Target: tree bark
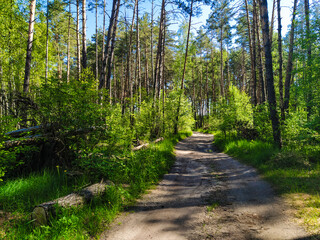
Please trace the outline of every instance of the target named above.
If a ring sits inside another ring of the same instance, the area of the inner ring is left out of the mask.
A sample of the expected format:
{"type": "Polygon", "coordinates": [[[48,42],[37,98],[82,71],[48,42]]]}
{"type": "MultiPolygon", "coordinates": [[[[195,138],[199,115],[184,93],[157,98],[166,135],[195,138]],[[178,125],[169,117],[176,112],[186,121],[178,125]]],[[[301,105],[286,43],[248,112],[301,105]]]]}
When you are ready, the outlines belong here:
{"type": "Polygon", "coordinates": [[[47,8],[46,12],[47,10],[46,17],[46,61],[45,78],[45,83],[47,83],[48,75],[48,70],[49,54],[49,0],[47,0],[47,8]]]}
{"type": "Polygon", "coordinates": [[[187,38],[185,55],[183,71],[183,73],[181,81],[181,91],[182,91],[179,96],[178,105],[176,114],[176,118],[174,126],[174,134],[177,134],[178,132],[178,126],[180,110],[181,98],[183,93],[184,87],[184,81],[186,69],[187,60],[188,52],[189,41],[191,25],[193,10],[193,4],[194,0],[191,0],[190,14],[189,17],[188,27],[187,38]]]}
{"type": "MultiPolygon", "coordinates": [[[[264,103],[266,101],[265,84],[263,71],[262,56],[262,50],[260,38],[260,26],[259,21],[260,20],[256,19],[256,27],[257,25],[256,32],[257,36],[258,52],[258,65],[259,75],[260,85],[259,90],[260,94],[259,95],[260,99],[260,103],[264,103]]],[[[257,14],[257,18],[259,18],[259,14],[257,14]]]]}
{"type": "Polygon", "coordinates": [[[116,33],[118,20],[120,5],[120,0],[117,0],[117,3],[115,13],[115,17],[113,21],[112,31],[111,40],[110,38],[111,45],[107,54],[108,58],[107,65],[108,70],[107,72],[107,76],[106,80],[109,91],[109,101],[111,105],[112,97],[112,84],[111,77],[112,67],[114,56],[114,50],[116,33]]]}
{"type": "Polygon", "coordinates": [[[272,47],[273,37],[273,33],[274,23],[275,13],[275,9],[276,1],[278,0],[273,0],[272,13],[271,21],[270,34],[270,43],[272,47]]]}
{"type": "Polygon", "coordinates": [[[45,203],[39,205],[34,208],[31,217],[33,221],[36,226],[44,225],[48,223],[51,217],[56,215],[56,205],[65,208],[81,206],[91,201],[96,197],[102,194],[106,191],[108,187],[114,185],[112,182],[109,181],[105,182],[97,183],[85,188],[77,193],[72,193],[64,197],[45,203]]]}
{"type": "Polygon", "coordinates": [[[87,68],[87,54],[86,37],[86,20],[87,22],[86,15],[86,0],[82,0],[82,33],[82,68],[83,70],[87,68]]]}
{"type": "Polygon", "coordinates": [[[221,23],[220,32],[220,93],[223,98],[225,94],[224,93],[224,82],[223,65],[223,26],[221,23]]]}
{"type": "Polygon", "coordinates": [[[305,0],[304,2],[305,6],[305,10],[306,30],[306,35],[307,55],[307,66],[306,71],[307,91],[307,95],[306,93],[307,100],[306,98],[307,106],[307,113],[308,119],[309,119],[312,113],[312,97],[313,99],[312,93],[311,80],[312,82],[311,63],[311,48],[310,29],[310,15],[309,4],[309,0],[305,0]]]}
{"type": "Polygon", "coordinates": [[[72,16],[71,9],[71,0],[69,0],[69,6],[68,23],[68,35],[67,52],[67,82],[69,82],[70,78],[70,36],[71,20],[71,14],[72,16]]]}
{"type": "MultiPolygon", "coordinates": [[[[253,41],[252,39],[250,22],[249,13],[248,3],[247,0],[245,0],[246,11],[246,15],[248,27],[249,46],[250,55],[251,65],[251,82],[250,86],[251,90],[251,94],[249,95],[253,96],[253,92],[252,91],[253,87],[253,83],[256,82],[256,78],[255,63],[255,52],[253,46],[253,41]]],[[[252,102],[254,103],[254,98],[252,98],[252,102]]]]}
{"type": "Polygon", "coordinates": [[[281,119],[284,119],[283,98],[283,75],[282,67],[283,63],[282,56],[282,42],[281,27],[282,29],[281,22],[281,15],[280,0],[277,0],[277,4],[278,22],[278,50],[279,56],[278,60],[279,68],[279,95],[281,115],[281,119]]]}
{"type": "Polygon", "coordinates": [[[76,35],[77,47],[77,66],[78,76],[78,80],[80,79],[81,67],[81,55],[80,50],[81,52],[80,45],[80,3],[79,1],[81,0],[77,0],[77,22],[76,31],[77,37],[76,35]]]}
{"type": "MultiPolygon", "coordinates": [[[[293,49],[294,41],[295,21],[297,4],[298,0],[294,0],[293,14],[292,17],[291,27],[289,39],[289,49],[287,66],[286,70],[285,87],[285,92],[283,108],[285,114],[288,113],[290,96],[290,88],[291,84],[290,82],[292,77],[293,63],[293,49]]],[[[283,115],[283,122],[285,119],[285,115],[283,115]]]]}
{"type": "Polygon", "coordinates": [[[96,34],[96,38],[95,42],[96,40],[95,62],[96,66],[95,71],[95,78],[97,82],[98,78],[98,72],[99,66],[98,49],[98,0],[96,0],[95,4],[95,8],[96,22],[96,28],[95,30],[96,34]]]}
{"type": "Polygon", "coordinates": [[[140,50],[141,52],[140,45],[140,40],[139,23],[139,1],[137,0],[136,5],[137,3],[136,12],[136,34],[137,40],[136,38],[137,49],[136,53],[137,71],[137,77],[139,93],[139,107],[141,104],[141,84],[141,59],[140,50]]]}
{"type": "Polygon", "coordinates": [[[265,58],[266,80],[268,91],[268,101],[269,105],[270,117],[272,124],[273,134],[273,138],[276,145],[280,148],[282,147],[281,133],[280,128],[279,120],[277,111],[277,107],[275,94],[273,74],[273,67],[271,49],[268,18],[267,0],[260,0],[260,11],[262,23],[262,28],[264,44],[265,58]]]}
{"type": "MultiPolygon", "coordinates": [[[[107,67],[109,67],[108,63],[111,45],[111,41],[113,28],[115,22],[115,18],[117,10],[117,8],[119,0],[113,0],[112,11],[111,17],[110,18],[108,31],[106,44],[105,47],[105,53],[104,58],[102,64],[103,66],[100,77],[99,89],[101,89],[104,87],[109,87],[109,84],[106,83],[107,73],[107,67]]],[[[131,52],[127,53],[130,54],[130,53],[131,52]]]]}
{"type": "Polygon", "coordinates": [[[29,92],[30,80],[31,62],[32,54],[32,50],[34,31],[35,16],[36,4],[36,0],[31,0],[30,3],[30,15],[29,22],[28,39],[27,46],[26,61],[25,68],[24,85],[23,89],[24,93],[28,93],[29,92]]]}

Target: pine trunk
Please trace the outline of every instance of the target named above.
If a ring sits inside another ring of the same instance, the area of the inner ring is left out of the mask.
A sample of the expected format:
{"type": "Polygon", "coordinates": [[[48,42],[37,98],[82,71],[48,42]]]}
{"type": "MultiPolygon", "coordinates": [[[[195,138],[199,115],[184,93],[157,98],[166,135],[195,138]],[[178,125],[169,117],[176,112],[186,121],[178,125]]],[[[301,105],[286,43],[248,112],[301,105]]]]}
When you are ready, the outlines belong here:
{"type": "MultiPolygon", "coordinates": [[[[292,77],[293,63],[293,51],[294,39],[295,21],[297,4],[298,0],[294,0],[293,14],[292,19],[290,34],[289,38],[290,38],[288,58],[287,66],[286,70],[285,87],[285,93],[283,109],[286,115],[287,112],[288,114],[290,95],[290,88],[291,84],[290,82],[292,77]]],[[[284,115],[282,120],[284,121],[285,119],[285,115],[284,115]]]]}
{"type": "Polygon", "coordinates": [[[263,40],[264,44],[265,58],[266,80],[268,92],[268,101],[269,105],[270,117],[272,123],[273,135],[274,141],[279,148],[283,147],[282,146],[281,134],[279,120],[277,110],[276,98],[275,94],[273,74],[273,67],[271,49],[269,30],[267,0],[261,0],[260,11],[262,23],[263,40]]]}
{"type": "Polygon", "coordinates": [[[24,85],[23,89],[24,93],[28,93],[29,92],[30,80],[31,62],[32,54],[32,50],[34,31],[35,16],[36,4],[36,0],[31,0],[30,3],[30,15],[29,22],[28,39],[27,46],[26,61],[25,68],[24,85]]]}

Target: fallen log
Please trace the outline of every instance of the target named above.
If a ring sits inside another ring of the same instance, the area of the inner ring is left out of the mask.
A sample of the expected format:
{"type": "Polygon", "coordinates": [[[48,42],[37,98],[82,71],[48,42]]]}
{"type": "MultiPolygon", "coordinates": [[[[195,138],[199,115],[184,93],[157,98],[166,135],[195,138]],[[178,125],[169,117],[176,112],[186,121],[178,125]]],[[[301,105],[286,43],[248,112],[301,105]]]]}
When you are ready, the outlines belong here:
{"type": "MultiPolygon", "coordinates": [[[[145,144],[140,145],[133,148],[132,151],[136,151],[138,150],[147,148],[150,144],[149,143],[145,143],[145,144]]],[[[159,138],[152,142],[153,143],[157,143],[162,141],[165,139],[162,137],[160,138],[159,138]]]]}
{"type": "Polygon", "coordinates": [[[43,203],[39,205],[34,208],[31,214],[31,218],[34,224],[34,225],[38,226],[47,224],[50,218],[55,216],[57,207],[61,207],[66,208],[83,206],[85,204],[90,202],[96,197],[101,195],[106,192],[108,187],[114,185],[111,181],[105,181],[107,182],[102,182],[94,184],[83,189],[81,191],[72,193],[68,195],[49,202],[43,203]]]}

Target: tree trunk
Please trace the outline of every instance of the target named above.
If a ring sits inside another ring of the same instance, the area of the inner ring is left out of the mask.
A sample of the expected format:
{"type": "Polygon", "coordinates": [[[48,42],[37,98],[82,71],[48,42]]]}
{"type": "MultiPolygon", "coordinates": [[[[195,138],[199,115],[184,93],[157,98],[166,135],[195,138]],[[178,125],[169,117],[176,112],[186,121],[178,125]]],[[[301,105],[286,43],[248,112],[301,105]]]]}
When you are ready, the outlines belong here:
{"type": "Polygon", "coordinates": [[[184,80],[185,76],[187,59],[188,53],[189,39],[190,35],[191,23],[193,11],[193,0],[191,0],[191,4],[190,11],[188,27],[187,38],[185,55],[183,71],[183,73],[181,81],[181,91],[182,91],[179,96],[178,105],[176,114],[176,118],[174,126],[174,134],[177,134],[178,132],[178,127],[180,110],[181,98],[183,93],[184,87],[184,80]]]}
{"type": "Polygon", "coordinates": [[[99,66],[98,49],[98,0],[96,0],[95,4],[95,8],[96,22],[96,31],[95,29],[96,35],[96,44],[95,61],[96,66],[95,71],[95,78],[97,82],[98,78],[98,72],[99,66]]]}
{"type": "Polygon", "coordinates": [[[270,118],[272,123],[273,135],[274,141],[279,148],[283,147],[282,146],[281,134],[279,120],[277,111],[277,107],[275,94],[273,74],[273,67],[271,49],[270,39],[269,32],[268,13],[267,4],[267,0],[261,0],[260,9],[261,18],[262,22],[262,28],[264,45],[265,57],[266,79],[267,86],[268,90],[268,99],[270,114],[270,118]]]}
{"type": "Polygon", "coordinates": [[[71,20],[71,14],[72,16],[71,7],[71,0],[69,0],[69,6],[68,23],[68,35],[67,52],[67,82],[69,82],[70,78],[70,36],[71,20]]]}
{"type": "Polygon", "coordinates": [[[151,47],[150,51],[151,55],[151,68],[152,74],[151,73],[152,80],[151,78],[151,82],[153,85],[155,80],[154,73],[154,61],[153,57],[154,59],[153,52],[153,34],[154,18],[154,0],[152,0],[151,15],[151,41],[150,39],[151,43],[151,47]]]}
{"type": "Polygon", "coordinates": [[[109,92],[109,100],[111,105],[112,97],[112,86],[111,77],[112,67],[114,55],[114,51],[115,41],[117,26],[118,19],[120,6],[120,0],[117,0],[117,4],[115,12],[115,16],[113,22],[112,31],[111,29],[112,33],[111,40],[110,38],[111,45],[108,52],[107,53],[108,58],[107,65],[108,70],[107,73],[107,77],[106,81],[108,86],[109,92]]]}
{"type": "Polygon", "coordinates": [[[141,68],[141,57],[140,53],[141,49],[140,48],[140,41],[139,24],[139,1],[137,0],[136,3],[137,4],[136,11],[136,37],[137,37],[136,41],[137,47],[136,55],[137,69],[137,77],[139,93],[139,107],[141,104],[141,68]]]}
{"type": "Polygon", "coordinates": [[[259,76],[260,84],[259,91],[260,103],[264,103],[266,101],[265,86],[264,76],[263,72],[262,55],[262,51],[260,37],[260,26],[258,18],[259,18],[259,14],[257,14],[256,25],[257,26],[256,31],[257,36],[258,52],[258,64],[259,76]]]}
{"type": "Polygon", "coordinates": [[[306,101],[307,105],[307,113],[308,119],[309,119],[312,113],[312,97],[313,99],[312,92],[312,88],[311,83],[312,79],[311,66],[311,47],[310,28],[310,15],[309,4],[309,0],[306,0],[304,1],[305,5],[305,9],[306,29],[306,36],[307,54],[307,63],[306,74],[307,88],[307,92],[306,97],[307,97],[306,101]]]}
{"type": "Polygon", "coordinates": [[[273,0],[272,13],[271,21],[270,34],[270,43],[272,47],[273,37],[273,33],[274,23],[275,13],[275,9],[276,1],[278,0],[273,0]]]}
{"type": "Polygon", "coordinates": [[[282,73],[283,75],[282,68],[283,61],[282,58],[282,42],[281,27],[282,29],[281,22],[281,15],[280,0],[277,0],[277,4],[278,20],[278,49],[279,57],[278,61],[279,67],[279,94],[281,114],[281,119],[284,119],[283,99],[283,78],[282,73]]]}
{"type": "MultiPolygon", "coordinates": [[[[246,11],[246,15],[248,27],[249,46],[251,65],[251,77],[250,86],[251,90],[250,95],[253,96],[253,85],[255,81],[256,83],[256,79],[255,62],[255,47],[252,47],[256,44],[253,44],[253,37],[251,34],[250,20],[249,15],[248,3],[247,0],[245,0],[246,11]]],[[[252,102],[254,105],[255,100],[254,96],[253,98],[252,96],[252,102]]],[[[254,35],[256,34],[252,34],[254,35]]],[[[252,32],[254,33],[253,31],[252,32]]]]}
{"type": "Polygon", "coordinates": [[[86,37],[86,20],[87,22],[86,15],[86,0],[82,0],[82,33],[82,68],[83,70],[87,68],[87,54],[86,37]]]}
{"type": "Polygon", "coordinates": [[[31,217],[33,221],[36,226],[44,225],[48,223],[51,217],[56,215],[56,205],[64,208],[75,207],[81,206],[92,201],[96,197],[106,192],[107,188],[115,184],[109,181],[105,183],[102,182],[94,184],[90,186],[85,188],[77,193],[72,193],[64,197],[45,203],[39,205],[34,208],[31,217]]]}
{"type": "Polygon", "coordinates": [[[253,59],[252,66],[253,70],[252,81],[252,87],[251,91],[252,95],[252,101],[253,105],[256,105],[257,103],[257,86],[256,67],[256,45],[256,37],[255,39],[256,33],[256,25],[257,13],[256,0],[253,0],[253,14],[252,33],[252,47],[253,59]]]}
{"type": "Polygon", "coordinates": [[[78,76],[78,80],[80,79],[81,67],[81,62],[80,64],[81,58],[81,56],[80,51],[81,51],[80,46],[80,3],[79,1],[81,0],[77,0],[77,22],[76,31],[77,37],[76,35],[77,47],[77,66],[78,76]]]}
{"type": "Polygon", "coordinates": [[[49,54],[49,0],[47,0],[47,5],[46,22],[46,61],[45,78],[45,83],[47,83],[48,75],[48,70],[49,54]]]}
{"type": "Polygon", "coordinates": [[[31,0],[30,3],[30,13],[29,24],[28,37],[27,48],[26,59],[25,70],[24,83],[24,87],[23,89],[24,93],[29,93],[30,79],[31,64],[32,52],[33,39],[34,31],[35,16],[36,4],[36,0],[31,0]]]}
{"type": "Polygon", "coordinates": [[[220,34],[220,93],[223,98],[225,94],[224,93],[224,82],[223,65],[223,26],[221,23],[220,34]]]}
{"type": "MultiPolygon", "coordinates": [[[[286,113],[284,114],[288,113],[290,96],[290,86],[291,86],[290,82],[292,77],[293,61],[293,51],[294,39],[295,21],[297,4],[298,0],[294,0],[294,4],[293,11],[291,27],[289,39],[290,43],[289,44],[289,49],[287,66],[286,70],[285,87],[285,96],[284,98],[283,111],[286,113]]],[[[283,122],[285,119],[285,115],[283,115],[283,122]]]]}
{"type": "MultiPolygon", "coordinates": [[[[103,11],[103,30],[102,37],[103,35],[102,44],[102,64],[105,58],[105,26],[106,18],[105,20],[106,16],[106,0],[104,0],[103,11]]],[[[104,68],[103,64],[100,65],[102,66],[101,73],[103,72],[103,68],[104,68]]]]}
{"type": "MultiPolygon", "coordinates": [[[[102,64],[103,66],[100,77],[99,84],[99,89],[103,89],[101,88],[108,86],[109,88],[109,84],[107,84],[106,85],[107,71],[109,57],[109,53],[111,46],[111,41],[113,28],[115,21],[115,16],[116,16],[118,1],[120,0],[113,0],[112,11],[111,18],[110,16],[109,26],[108,30],[107,39],[104,52],[105,52],[104,57],[102,64]]],[[[127,53],[130,54],[130,53],[131,52],[127,53]]]]}

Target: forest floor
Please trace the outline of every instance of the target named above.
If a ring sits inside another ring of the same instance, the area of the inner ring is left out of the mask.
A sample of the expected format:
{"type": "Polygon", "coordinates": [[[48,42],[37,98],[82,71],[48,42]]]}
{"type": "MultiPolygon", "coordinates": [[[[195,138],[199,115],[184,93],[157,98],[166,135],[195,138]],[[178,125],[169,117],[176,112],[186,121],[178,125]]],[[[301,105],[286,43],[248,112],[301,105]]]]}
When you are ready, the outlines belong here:
{"type": "Polygon", "coordinates": [[[209,134],[195,133],[190,137],[185,139],[176,145],[176,162],[170,172],[166,175],[156,188],[152,190],[142,198],[138,200],[137,204],[129,209],[115,220],[108,230],[101,235],[101,239],[114,240],[153,239],[174,240],[190,239],[194,240],[203,239],[298,239],[313,239],[302,227],[297,224],[292,216],[292,211],[281,197],[276,196],[271,186],[260,178],[255,169],[242,164],[225,154],[214,151],[212,145],[213,136],[209,134]]]}

